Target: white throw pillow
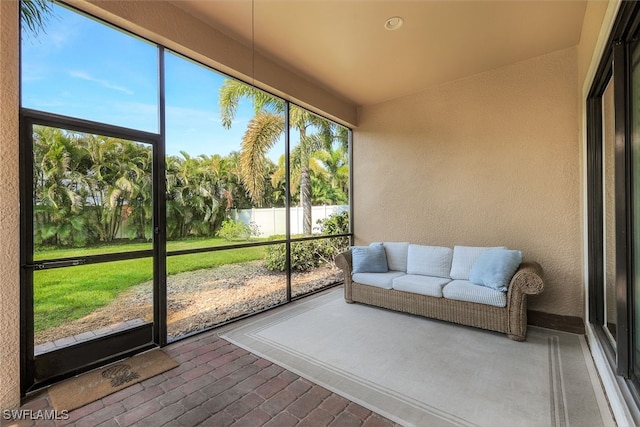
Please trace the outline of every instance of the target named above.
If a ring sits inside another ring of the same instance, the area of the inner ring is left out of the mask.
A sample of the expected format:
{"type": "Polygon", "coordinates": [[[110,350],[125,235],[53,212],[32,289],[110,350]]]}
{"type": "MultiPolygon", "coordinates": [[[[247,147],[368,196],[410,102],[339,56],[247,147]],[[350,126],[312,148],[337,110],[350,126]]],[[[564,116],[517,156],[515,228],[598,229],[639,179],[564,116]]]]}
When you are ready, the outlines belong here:
{"type": "MultiPolygon", "coordinates": [[[[406,272],[407,268],[407,258],[408,252],[409,242],[382,242],[386,252],[387,261],[389,270],[406,272]]],[[[375,242],[371,244],[373,245],[380,242],[375,242]]]]}
{"type": "Polygon", "coordinates": [[[455,280],[469,280],[469,275],[471,270],[481,253],[488,249],[507,249],[503,246],[497,247],[479,247],[455,246],[453,250],[453,257],[451,265],[450,277],[455,280]]]}
{"type": "Polygon", "coordinates": [[[448,278],[450,273],[453,250],[447,247],[429,246],[410,244],[408,249],[407,266],[407,274],[414,274],[438,277],[448,278]]]}

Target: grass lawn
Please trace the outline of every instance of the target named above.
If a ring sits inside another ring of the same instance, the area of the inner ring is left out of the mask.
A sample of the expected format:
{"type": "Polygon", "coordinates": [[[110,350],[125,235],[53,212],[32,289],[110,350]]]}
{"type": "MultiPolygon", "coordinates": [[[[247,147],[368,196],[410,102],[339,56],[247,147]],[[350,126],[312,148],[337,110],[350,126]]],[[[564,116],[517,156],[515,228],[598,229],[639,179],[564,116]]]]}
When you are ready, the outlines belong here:
{"type": "MultiPolygon", "coordinates": [[[[34,271],[34,327],[37,332],[80,318],[107,304],[123,291],[153,278],[153,260],[148,258],[130,260],[38,271],[34,271]]],[[[167,270],[169,275],[182,272],[214,267],[221,265],[263,259],[265,247],[259,246],[167,258],[167,270]]],[[[99,254],[151,249],[150,245],[145,243],[136,243],[129,245],[115,245],[81,249],[49,250],[36,253],[35,259],[48,259],[76,257],[99,254]]],[[[167,251],[227,245],[228,241],[217,238],[212,239],[196,239],[177,242],[168,242],[167,251]]]]}

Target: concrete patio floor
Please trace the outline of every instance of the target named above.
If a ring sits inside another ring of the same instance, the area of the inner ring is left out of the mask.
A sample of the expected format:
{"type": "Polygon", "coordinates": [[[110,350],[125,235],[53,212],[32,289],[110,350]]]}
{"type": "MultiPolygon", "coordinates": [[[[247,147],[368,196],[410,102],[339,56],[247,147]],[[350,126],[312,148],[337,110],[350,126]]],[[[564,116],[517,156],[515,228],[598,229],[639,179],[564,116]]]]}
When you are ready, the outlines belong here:
{"type": "Polygon", "coordinates": [[[11,420],[3,413],[2,426],[196,426],[275,426],[280,427],[300,425],[311,426],[353,426],[380,427],[397,425],[387,419],[324,388],[310,382],[266,360],[256,356],[220,338],[216,329],[168,345],[163,350],[181,364],[178,367],[129,387],[68,413],[67,420],[35,420],[29,419],[52,409],[46,389],[29,396],[20,408],[21,420],[11,420]]]}

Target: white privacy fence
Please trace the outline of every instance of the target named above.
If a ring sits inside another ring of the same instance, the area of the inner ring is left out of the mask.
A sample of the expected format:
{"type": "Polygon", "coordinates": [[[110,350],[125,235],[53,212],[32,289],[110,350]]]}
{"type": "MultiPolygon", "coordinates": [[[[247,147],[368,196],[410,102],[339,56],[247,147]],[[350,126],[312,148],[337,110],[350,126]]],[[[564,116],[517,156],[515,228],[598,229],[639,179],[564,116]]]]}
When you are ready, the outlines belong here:
{"type": "MultiPolygon", "coordinates": [[[[284,235],[286,232],[286,208],[254,208],[250,209],[231,209],[230,216],[233,220],[240,221],[248,225],[253,223],[258,226],[259,237],[266,237],[274,235],[284,235]]],[[[348,211],[348,205],[312,206],[312,227],[314,233],[319,233],[317,221],[323,219],[327,218],[334,214],[348,211]]],[[[299,206],[290,208],[291,220],[291,234],[303,234],[303,208],[299,206]]]]}

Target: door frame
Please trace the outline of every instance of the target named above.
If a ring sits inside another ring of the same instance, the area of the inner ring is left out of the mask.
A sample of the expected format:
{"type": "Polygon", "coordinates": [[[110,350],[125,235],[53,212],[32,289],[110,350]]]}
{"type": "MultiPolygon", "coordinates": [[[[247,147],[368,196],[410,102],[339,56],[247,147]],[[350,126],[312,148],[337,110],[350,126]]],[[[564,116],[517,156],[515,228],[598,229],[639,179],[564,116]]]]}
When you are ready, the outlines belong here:
{"type": "Polygon", "coordinates": [[[164,277],[166,262],[162,255],[166,252],[164,227],[159,226],[165,222],[164,198],[159,196],[164,189],[164,151],[162,135],[22,108],[20,114],[20,161],[21,279],[20,302],[21,336],[20,341],[21,363],[21,391],[23,395],[30,391],[148,349],[166,344],[166,307],[166,281],[164,277]],[[79,132],[95,134],[149,144],[153,152],[152,175],[152,194],[153,230],[152,249],[139,251],[87,256],[82,259],[59,259],[54,262],[42,261],[34,262],[33,257],[33,141],[32,129],[35,124],[79,132]],[[153,318],[152,322],[38,355],[34,355],[33,271],[46,268],[54,268],[145,258],[153,257],[153,318]]]}

